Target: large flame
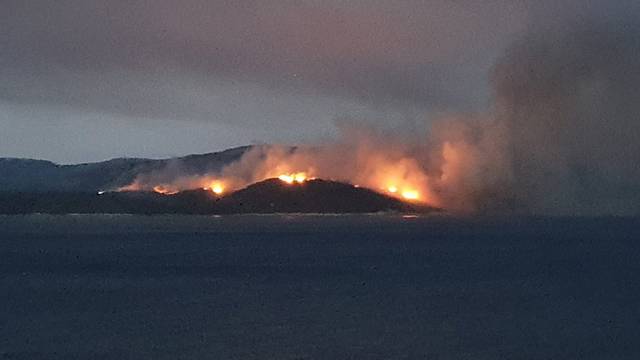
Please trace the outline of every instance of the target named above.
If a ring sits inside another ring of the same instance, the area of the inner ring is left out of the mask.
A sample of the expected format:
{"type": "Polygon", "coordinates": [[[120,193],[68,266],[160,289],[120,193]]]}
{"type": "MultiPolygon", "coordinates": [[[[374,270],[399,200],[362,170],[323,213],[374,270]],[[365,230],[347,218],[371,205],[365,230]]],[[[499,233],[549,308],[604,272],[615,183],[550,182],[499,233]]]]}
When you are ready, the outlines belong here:
{"type": "Polygon", "coordinates": [[[286,183],[291,184],[297,183],[299,184],[304,182],[308,180],[310,180],[305,172],[298,172],[296,173],[286,174],[282,174],[278,176],[278,179],[286,183]]]}
{"type": "Polygon", "coordinates": [[[418,200],[420,199],[420,195],[418,191],[414,190],[406,190],[401,193],[402,197],[408,200],[418,200]]]}
{"type": "Polygon", "coordinates": [[[389,186],[381,188],[381,191],[391,196],[396,197],[402,198],[406,200],[413,201],[420,201],[421,199],[420,195],[420,191],[407,185],[401,188],[395,185],[389,185],[389,186]]]}
{"type": "Polygon", "coordinates": [[[213,192],[214,194],[219,195],[223,194],[225,191],[225,186],[223,181],[219,180],[213,180],[209,181],[206,181],[210,184],[209,185],[202,188],[205,190],[209,190],[213,192]]]}

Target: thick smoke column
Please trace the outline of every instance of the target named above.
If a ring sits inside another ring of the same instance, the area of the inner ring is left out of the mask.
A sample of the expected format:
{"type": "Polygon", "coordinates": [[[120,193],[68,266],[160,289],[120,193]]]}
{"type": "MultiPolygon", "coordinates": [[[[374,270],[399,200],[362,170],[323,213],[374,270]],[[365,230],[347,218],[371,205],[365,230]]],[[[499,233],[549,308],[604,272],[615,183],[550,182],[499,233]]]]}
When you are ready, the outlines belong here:
{"type": "Polygon", "coordinates": [[[549,214],[638,214],[640,209],[640,87],[640,29],[637,25],[625,22],[577,26],[574,32],[566,34],[551,31],[528,37],[512,47],[495,69],[493,76],[496,100],[495,109],[497,121],[505,126],[508,137],[507,153],[512,174],[511,187],[516,207],[527,212],[549,214]]]}
{"type": "Polygon", "coordinates": [[[510,48],[495,67],[492,76],[494,102],[490,114],[483,119],[464,117],[453,120],[442,120],[432,129],[427,149],[433,170],[434,156],[442,172],[434,189],[443,205],[455,209],[560,215],[598,215],[605,214],[624,215],[640,213],[640,64],[640,26],[627,22],[602,24],[592,22],[574,26],[570,32],[549,30],[528,35],[510,48]]]}

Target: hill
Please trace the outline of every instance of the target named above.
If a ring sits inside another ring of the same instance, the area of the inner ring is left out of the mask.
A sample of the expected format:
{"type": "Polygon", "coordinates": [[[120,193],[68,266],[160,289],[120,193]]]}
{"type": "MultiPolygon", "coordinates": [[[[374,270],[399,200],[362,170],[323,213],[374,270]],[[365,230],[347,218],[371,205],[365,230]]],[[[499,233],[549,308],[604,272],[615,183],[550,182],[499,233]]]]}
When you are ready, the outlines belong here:
{"type": "Polygon", "coordinates": [[[71,165],[62,165],[47,161],[30,159],[0,158],[0,190],[6,192],[81,192],[93,193],[101,190],[114,189],[130,184],[138,176],[164,170],[169,167],[179,169],[181,174],[186,176],[197,175],[220,171],[223,167],[239,159],[247,151],[252,147],[245,146],[218,152],[165,159],[120,158],[102,162],[71,165]]]}
{"type": "Polygon", "coordinates": [[[433,209],[404,202],[394,198],[386,196],[368,189],[356,187],[352,185],[339,182],[316,179],[299,184],[289,184],[277,179],[269,179],[251,185],[220,199],[217,206],[219,211],[223,213],[368,213],[386,211],[396,211],[407,212],[433,210],[433,209]]]}
{"type": "Polygon", "coordinates": [[[269,179],[254,184],[221,198],[207,190],[190,190],[171,195],[164,195],[152,192],[129,191],[125,192],[109,192],[102,194],[83,192],[0,192],[0,214],[18,214],[41,213],[61,214],[76,213],[115,213],[138,214],[224,214],[271,213],[368,213],[388,211],[405,212],[427,212],[437,210],[431,207],[408,203],[363,188],[359,188],[349,184],[323,180],[312,180],[299,184],[288,184],[276,179],[269,179]]]}

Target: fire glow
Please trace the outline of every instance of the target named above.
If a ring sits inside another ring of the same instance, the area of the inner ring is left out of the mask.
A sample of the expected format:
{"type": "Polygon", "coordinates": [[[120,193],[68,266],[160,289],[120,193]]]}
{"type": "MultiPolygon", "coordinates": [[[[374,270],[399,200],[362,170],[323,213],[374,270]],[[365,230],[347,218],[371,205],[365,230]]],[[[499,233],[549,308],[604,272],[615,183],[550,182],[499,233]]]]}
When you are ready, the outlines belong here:
{"type": "Polygon", "coordinates": [[[406,188],[400,189],[395,185],[391,185],[385,188],[382,188],[383,192],[386,192],[390,195],[396,197],[400,197],[406,200],[414,201],[416,200],[420,200],[420,195],[419,191],[410,188],[406,188]]]}
{"type": "Polygon", "coordinates": [[[291,184],[296,184],[294,183],[300,184],[306,181],[307,180],[309,180],[307,174],[303,172],[299,172],[297,173],[287,174],[283,174],[278,176],[278,179],[286,183],[291,184]]]}
{"type": "Polygon", "coordinates": [[[408,200],[419,200],[420,197],[419,192],[418,192],[414,190],[406,190],[402,192],[403,199],[404,198],[408,200]]]}
{"type": "Polygon", "coordinates": [[[184,190],[199,189],[209,191],[218,196],[225,196],[252,184],[270,179],[277,179],[286,185],[297,186],[314,179],[321,179],[351,184],[355,187],[371,189],[387,196],[408,202],[436,206],[442,206],[437,192],[442,182],[452,174],[454,162],[450,155],[451,151],[446,145],[443,152],[444,162],[436,167],[442,171],[434,171],[431,176],[424,165],[425,160],[408,152],[402,148],[388,148],[382,149],[375,143],[368,144],[357,143],[344,147],[308,148],[301,147],[293,149],[285,146],[257,146],[249,150],[239,159],[229,164],[215,173],[202,175],[182,176],[178,173],[166,173],[140,178],[120,190],[151,190],[168,195],[184,190]]]}
{"type": "Polygon", "coordinates": [[[219,195],[223,194],[225,191],[225,187],[222,182],[218,181],[212,181],[208,187],[203,187],[203,190],[209,190],[213,192],[214,194],[219,195]]]}
{"type": "Polygon", "coordinates": [[[168,187],[164,185],[157,185],[153,187],[153,191],[160,194],[167,195],[171,195],[176,194],[180,191],[179,190],[168,187]]]}
{"type": "MultiPolygon", "coordinates": [[[[151,190],[157,193],[165,195],[172,195],[184,190],[196,188],[211,192],[220,196],[228,192],[232,192],[251,183],[247,181],[243,182],[236,179],[217,178],[203,177],[198,180],[194,180],[187,184],[160,184],[152,186],[151,190]],[[190,186],[191,183],[197,186],[190,186]]],[[[389,175],[392,181],[385,181],[385,177],[373,177],[369,179],[360,179],[365,185],[358,183],[352,186],[357,188],[362,187],[377,188],[371,184],[382,182],[388,184],[379,188],[379,192],[405,201],[418,202],[426,202],[417,188],[412,186],[409,180],[398,180],[399,176],[393,176],[389,175]]],[[[307,181],[318,178],[309,176],[307,172],[301,171],[280,174],[276,178],[286,184],[293,185],[302,184],[307,181]]],[[[144,188],[137,184],[133,184],[119,190],[143,190],[144,188]]],[[[257,178],[254,182],[265,180],[275,176],[265,175],[263,177],[257,178]]],[[[347,178],[339,181],[350,182],[347,178]]],[[[274,173],[271,170],[268,174],[274,173]]]]}

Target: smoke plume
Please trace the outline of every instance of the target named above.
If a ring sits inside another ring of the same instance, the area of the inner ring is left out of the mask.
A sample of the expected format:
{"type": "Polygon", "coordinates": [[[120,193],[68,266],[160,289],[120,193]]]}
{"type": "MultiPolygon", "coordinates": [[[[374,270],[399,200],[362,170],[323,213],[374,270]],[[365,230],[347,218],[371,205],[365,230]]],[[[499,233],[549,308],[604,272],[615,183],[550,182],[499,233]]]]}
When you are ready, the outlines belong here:
{"type": "Polygon", "coordinates": [[[623,215],[640,213],[640,64],[637,57],[640,52],[640,30],[627,22],[595,24],[591,23],[574,26],[570,32],[551,29],[526,36],[509,48],[490,74],[494,97],[489,111],[483,114],[449,114],[433,121],[428,133],[421,136],[404,136],[350,123],[340,125],[340,137],[333,142],[292,148],[285,146],[257,146],[218,173],[201,177],[175,180],[174,186],[205,184],[215,179],[224,182],[226,188],[233,189],[258,181],[283,174],[302,173],[306,176],[345,181],[400,197],[419,196],[420,201],[453,211],[482,213],[511,212],[526,214],[581,215],[613,214],[623,215]]]}
{"type": "Polygon", "coordinates": [[[435,188],[443,205],[481,210],[505,210],[531,214],[574,215],[628,215],[640,213],[640,90],[640,63],[637,57],[640,52],[640,27],[630,22],[608,23],[589,22],[575,25],[570,33],[552,29],[526,36],[510,48],[494,68],[491,80],[494,92],[494,102],[489,116],[479,121],[467,118],[439,123],[431,133],[430,144],[442,152],[435,158],[442,162],[440,183],[435,188]]]}
{"type": "Polygon", "coordinates": [[[495,119],[506,129],[508,164],[512,175],[510,187],[515,204],[522,209],[532,213],[573,214],[637,214],[640,209],[640,105],[639,101],[640,63],[637,57],[640,52],[640,29],[636,24],[622,23],[578,25],[572,33],[548,32],[530,36],[513,46],[495,68],[492,81],[495,91],[495,119]]]}

